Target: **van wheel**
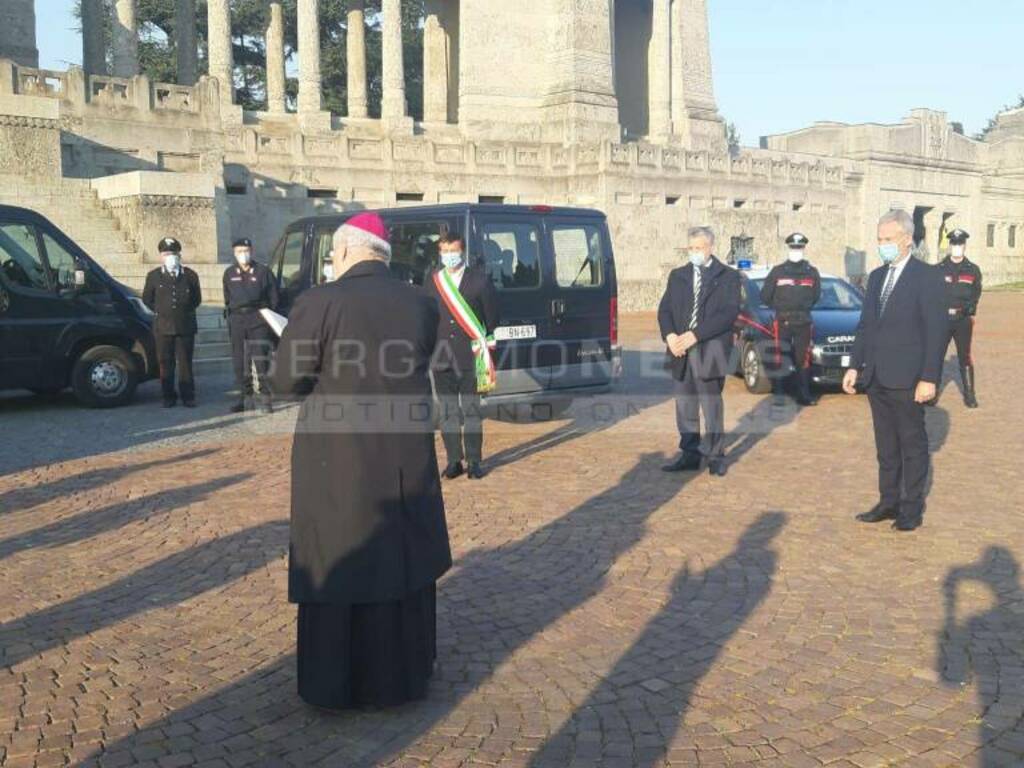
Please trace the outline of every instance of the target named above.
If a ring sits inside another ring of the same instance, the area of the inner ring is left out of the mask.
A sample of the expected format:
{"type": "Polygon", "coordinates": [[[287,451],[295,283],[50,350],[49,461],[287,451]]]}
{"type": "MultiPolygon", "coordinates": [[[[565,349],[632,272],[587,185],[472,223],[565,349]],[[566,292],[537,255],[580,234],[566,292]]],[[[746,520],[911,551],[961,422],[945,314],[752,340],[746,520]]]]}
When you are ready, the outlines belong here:
{"type": "Polygon", "coordinates": [[[117,407],[131,401],[138,383],[138,372],[135,360],[131,354],[120,347],[104,345],[88,349],[80,356],[73,367],[71,379],[72,389],[80,402],[89,407],[102,408],[117,407]]]}
{"type": "Polygon", "coordinates": [[[741,364],[743,377],[747,390],[754,394],[768,394],[771,390],[771,382],[766,373],[761,355],[756,345],[750,341],[744,345],[741,364]]]}

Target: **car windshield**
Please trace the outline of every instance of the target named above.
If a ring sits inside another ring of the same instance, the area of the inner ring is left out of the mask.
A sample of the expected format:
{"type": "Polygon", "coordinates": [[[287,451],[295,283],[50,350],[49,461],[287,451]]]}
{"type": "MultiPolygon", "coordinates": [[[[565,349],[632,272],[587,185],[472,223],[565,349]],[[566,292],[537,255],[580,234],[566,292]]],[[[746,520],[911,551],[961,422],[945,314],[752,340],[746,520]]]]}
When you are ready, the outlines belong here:
{"type": "MultiPolygon", "coordinates": [[[[821,297],[813,309],[817,311],[840,310],[860,310],[862,306],[861,297],[851,285],[843,280],[836,278],[822,278],[822,284],[821,297]]],[[[759,294],[764,282],[763,277],[751,281],[757,288],[759,294]]],[[[760,306],[765,306],[758,296],[760,306]]]]}

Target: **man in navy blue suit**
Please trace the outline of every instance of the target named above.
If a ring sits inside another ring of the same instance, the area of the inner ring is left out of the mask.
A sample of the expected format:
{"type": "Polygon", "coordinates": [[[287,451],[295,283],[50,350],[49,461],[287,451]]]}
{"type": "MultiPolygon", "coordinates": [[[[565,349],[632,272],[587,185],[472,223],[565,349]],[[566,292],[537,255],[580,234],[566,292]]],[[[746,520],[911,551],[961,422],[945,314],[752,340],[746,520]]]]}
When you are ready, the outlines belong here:
{"type": "Polygon", "coordinates": [[[661,335],[668,348],[668,367],[676,381],[676,413],[680,439],[680,456],[662,469],[668,472],[694,471],[700,468],[702,453],[707,456],[710,475],[723,476],[727,473],[724,458],[724,407],[722,397],[725,379],[732,371],[733,327],[740,310],[740,278],[736,270],[726,266],[713,255],[715,236],[708,227],[690,229],[688,250],[689,264],[672,270],[657,314],[661,335]],[[703,410],[707,437],[706,444],[701,451],[700,416],[703,410]]]}
{"type": "Polygon", "coordinates": [[[929,452],[923,407],[935,399],[941,376],[948,322],[942,277],[937,269],[912,257],[914,225],[911,215],[901,210],[886,213],[878,223],[879,256],[884,264],[870,274],[850,366],[844,377],[843,390],[853,395],[859,387],[866,390],[872,414],[879,469],[880,501],[873,509],[856,517],[867,524],[891,520],[896,531],[912,531],[922,525],[925,487],[929,466],[929,452]]]}

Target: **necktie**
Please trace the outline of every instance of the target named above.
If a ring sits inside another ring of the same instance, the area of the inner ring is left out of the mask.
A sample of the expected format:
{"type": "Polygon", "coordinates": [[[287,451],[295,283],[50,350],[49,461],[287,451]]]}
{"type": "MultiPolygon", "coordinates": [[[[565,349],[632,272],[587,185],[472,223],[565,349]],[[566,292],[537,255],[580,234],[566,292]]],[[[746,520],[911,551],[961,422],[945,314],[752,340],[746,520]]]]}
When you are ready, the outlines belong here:
{"type": "Polygon", "coordinates": [[[896,268],[890,265],[888,274],[880,296],[879,312],[880,316],[885,311],[886,305],[890,297],[894,287],[896,268]]]}
{"type": "Polygon", "coordinates": [[[701,268],[694,266],[694,273],[693,306],[689,328],[692,330],[698,325],[698,312],[699,308],[702,279],[702,272],[701,268]]]}

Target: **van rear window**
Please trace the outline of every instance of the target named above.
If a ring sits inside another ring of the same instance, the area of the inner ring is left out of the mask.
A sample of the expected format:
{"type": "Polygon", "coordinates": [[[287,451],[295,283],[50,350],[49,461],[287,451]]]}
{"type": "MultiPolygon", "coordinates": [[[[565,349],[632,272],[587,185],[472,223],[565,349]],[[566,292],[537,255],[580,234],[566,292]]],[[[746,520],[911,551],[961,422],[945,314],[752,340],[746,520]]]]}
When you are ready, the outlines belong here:
{"type": "Polygon", "coordinates": [[[603,286],[604,281],[604,260],[600,228],[588,225],[555,225],[551,229],[557,283],[562,288],[590,288],[603,286]]]}
{"type": "Polygon", "coordinates": [[[539,230],[536,224],[528,222],[495,222],[484,222],[481,227],[482,252],[485,268],[495,287],[500,290],[519,290],[537,288],[540,284],[540,253],[539,230]]]}

